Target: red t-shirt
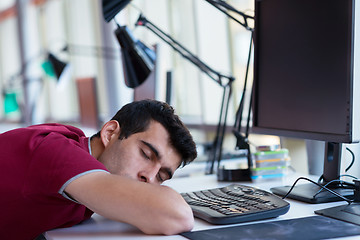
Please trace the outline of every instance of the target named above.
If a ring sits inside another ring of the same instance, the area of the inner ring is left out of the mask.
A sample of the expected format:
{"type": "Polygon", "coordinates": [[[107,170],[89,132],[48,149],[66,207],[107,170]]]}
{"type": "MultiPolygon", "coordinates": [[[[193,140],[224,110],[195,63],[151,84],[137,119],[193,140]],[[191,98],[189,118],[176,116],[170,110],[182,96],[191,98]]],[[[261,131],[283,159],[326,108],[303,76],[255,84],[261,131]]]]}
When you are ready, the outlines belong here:
{"type": "Polygon", "coordinates": [[[107,171],[104,165],[89,154],[89,140],[80,129],[70,126],[55,124],[42,124],[13,130],[0,135],[0,239],[33,239],[40,234],[51,229],[72,226],[91,217],[92,212],[84,206],[64,197],[61,192],[69,182],[80,175],[93,171],[107,171]]]}

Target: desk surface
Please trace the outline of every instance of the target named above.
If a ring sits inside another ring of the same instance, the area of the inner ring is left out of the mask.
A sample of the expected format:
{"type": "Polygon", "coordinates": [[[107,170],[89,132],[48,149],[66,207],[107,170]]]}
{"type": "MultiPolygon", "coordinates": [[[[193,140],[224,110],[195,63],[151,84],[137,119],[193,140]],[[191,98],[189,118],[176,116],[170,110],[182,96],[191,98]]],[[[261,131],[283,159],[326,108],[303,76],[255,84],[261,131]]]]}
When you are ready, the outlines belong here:
{"type": "MultiPolygon", "coordinates": [[[[124,239],[180,239],[184,240],[186,238],[179,235],[169,236],[157,236],[145,235],[136,228],[130,225],[106,219],[94,213],[94,216],[88,221],[82,224],[70,228],[53,230],[46,233],[46,238],[49,240],[85,240],[124,239]]],[[[255,223],[297,218],[311,216],[315,216],[314,211],[316,210],[344,204],[346,202],[342,202],[319,204],[309,204],[287,199],[290,204],[290,208],[289,212],[274,219],[239,224],[227,225],[212,225],[199,219],[195,219],[195,225],[193,231],[230,226],[242,225],[255,223]]],[[[180,178],[176,178],[164,183],[179,192],[188,192],[211,188],[221,187],[231,184],[228,182],[218,182],[215,175],[208,175],[204,176],[200,176],[180,178]]],[[[254,183],[241,183],[248,185],[257,187],[268,191],[272,187],[292,184],[298,176],[290,176],[279,180],[254,183]]],[[[342,239],[357,239],[360,237],[350,237],[342,239]]]]}

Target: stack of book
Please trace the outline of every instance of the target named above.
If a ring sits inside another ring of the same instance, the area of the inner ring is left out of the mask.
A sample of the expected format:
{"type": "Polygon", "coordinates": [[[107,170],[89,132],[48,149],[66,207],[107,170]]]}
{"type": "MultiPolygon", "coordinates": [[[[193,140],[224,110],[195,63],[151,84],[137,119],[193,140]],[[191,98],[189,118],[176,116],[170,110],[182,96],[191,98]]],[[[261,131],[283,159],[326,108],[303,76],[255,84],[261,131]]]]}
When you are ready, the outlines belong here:
{"type": "Polygon", "coordinates": [[[289,165],[290,165],[290,160],[289,153],[288,149],[281,148],[277,145],[275,146],[261,146],[257,148],[257,152],[253,154],[254,165],[251,171],[253,180],[258,180],[275,178],[279,178],[284,176],[287,174],[289,165]]]}

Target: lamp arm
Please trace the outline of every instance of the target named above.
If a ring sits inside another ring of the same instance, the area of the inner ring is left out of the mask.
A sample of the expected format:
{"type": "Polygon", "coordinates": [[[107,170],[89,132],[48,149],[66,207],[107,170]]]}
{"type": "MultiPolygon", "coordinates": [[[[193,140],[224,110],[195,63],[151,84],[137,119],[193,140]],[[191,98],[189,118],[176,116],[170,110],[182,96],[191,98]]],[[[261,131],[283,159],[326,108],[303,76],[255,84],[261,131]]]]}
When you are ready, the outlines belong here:
{"type": "Polygon", "coordinates": [[[103,46],[91,46],[72,44],[67,44],[63,47],[62,52],[67,52],[72,55],[83,55],[94,56],[100,58],[114,59],[118,59],[121,55],[117,54],[120,50],[121,49],[103,46]]]}
{"type": "Polygon", "coordinates": [[[254,17],[243,13],[244,12],[239,11],[224,1],[222,0],[204,0],[206,1],[225,14],[230,18],[232,19],[241,25],[245,28],[250,31],[253,31],[254,29],[255,28],[251,28],[248,24],[248,19],[254,19],[254,17]],[[242,17],[244,22],[241,22],[237,19],[228,13],[228,11],[231,11],[241,16],[242,17]]]}
{"type": "Polygon", "coordinates": [[[192,53],[181,44],[170,36],[160,29],[145,17],[141,13],[135,25],[138,26],[144,26],[154,33],[156,35],[165,42],[183,57],[191,62],[207,75],[221,86],[224,87],[230,84],[236,79],[232,76],[228,76],[220,73],[209,66],[192,53]],[[222,81],[223,77],[229,80],[225,85],[222,81]]]}

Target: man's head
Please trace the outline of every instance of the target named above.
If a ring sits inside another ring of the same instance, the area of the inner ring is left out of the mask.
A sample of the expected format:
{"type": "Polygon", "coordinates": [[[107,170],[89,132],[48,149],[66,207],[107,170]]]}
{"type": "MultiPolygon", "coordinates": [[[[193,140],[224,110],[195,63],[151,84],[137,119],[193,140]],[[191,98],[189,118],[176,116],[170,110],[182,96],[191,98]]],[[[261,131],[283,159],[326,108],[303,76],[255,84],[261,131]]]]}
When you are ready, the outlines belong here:
{"type": "Polygon", "coordinates": [[[126,105],[118,111],[112,119],[118,121],[121,128],[120,139],[126,138],[135,133],[145,131],[149,126],[151,120],[154,120],[160,123],[166,129],[170,136],[170,143],[178,152],[182,157],[182,165],[186,165],[197,157],[196,146],[189,131],[175,113],[173,108],[166,103],[154,100],[143,100],[141,101],[133,102],[126,105]]]}
{"type": "MultiPolygon", "coordinates": [[[[150,155],[142,152],[149,150],[155,157],[156,149],[153,148],[152,143],[160,149],[166,157],[178,158],[177,167],[188,164],[197,157],[196,146],[189,131],[174,112],[172,107],[165,103],[153,100],[143,100],[130,103],[121,108],[109,122],[105,124],[101,132],[97,133],[94,137],[106,136],[106,129],[115,129],[117,122],[119,129],[117,137],[121,144],[116,149],[122,148],[122,152],[117,152],[112,149],[112,157],[109,150],[105,155],[106,159],[117,158],[116,156],[122,157],[122,162],[130,161],[137,161],[141,156],[136,157],[139,150],[144,155],[150,155]],[[173,153],[166,154],[167,149],[171,149],[173,153]],[[125,152],[129,152],[127,157],[125,157],[125,152]],[[137,145],[137,149],[132,147],[137,145]]],[[[107,140],[103,140],[105,143],[107,140]]],[[[174,167],[172,166],[172,172],[174,167]]],[[[128,164],[133,164],[132,162],[128,164]]]]}

